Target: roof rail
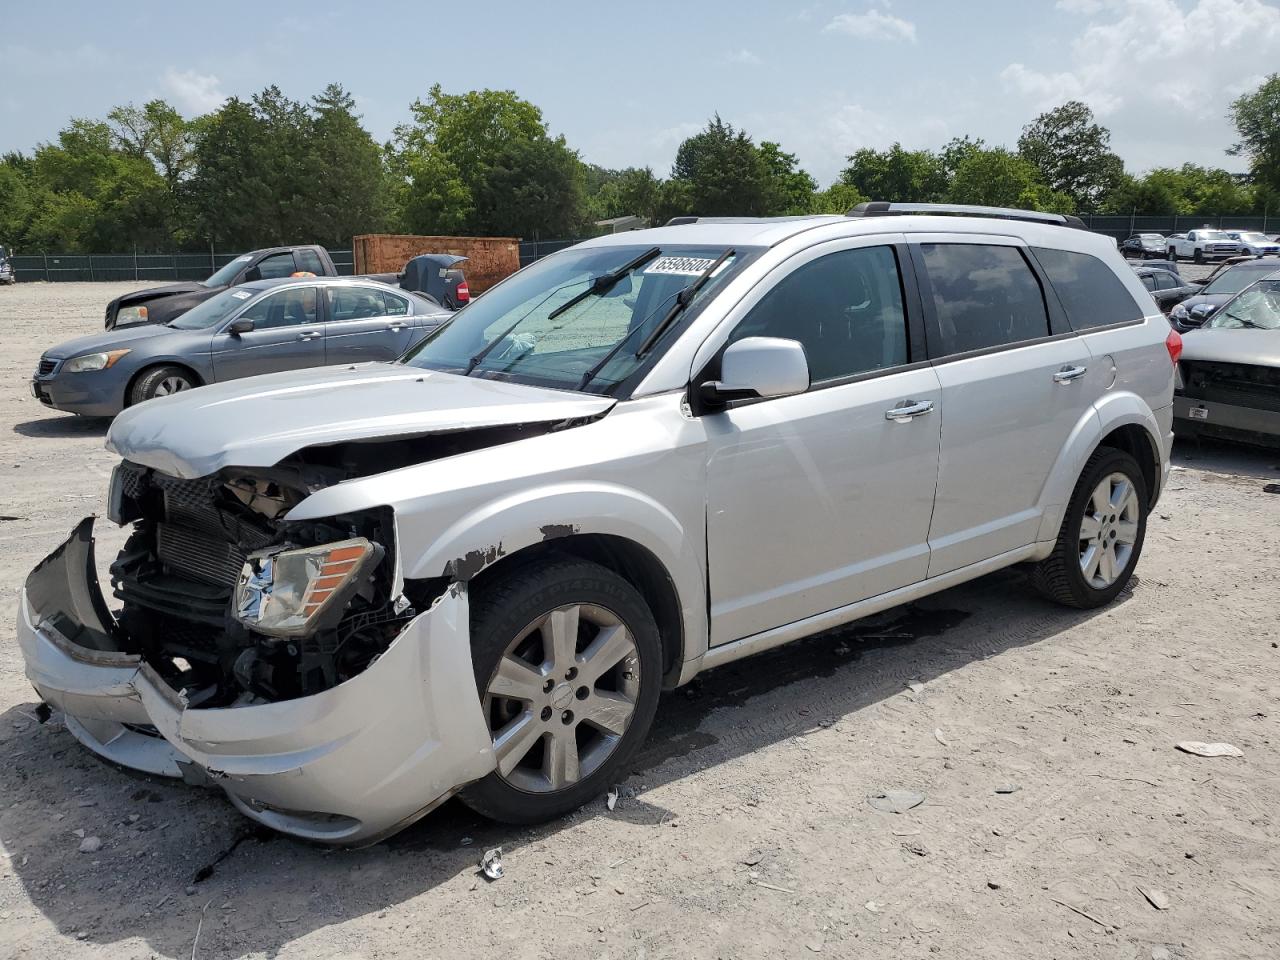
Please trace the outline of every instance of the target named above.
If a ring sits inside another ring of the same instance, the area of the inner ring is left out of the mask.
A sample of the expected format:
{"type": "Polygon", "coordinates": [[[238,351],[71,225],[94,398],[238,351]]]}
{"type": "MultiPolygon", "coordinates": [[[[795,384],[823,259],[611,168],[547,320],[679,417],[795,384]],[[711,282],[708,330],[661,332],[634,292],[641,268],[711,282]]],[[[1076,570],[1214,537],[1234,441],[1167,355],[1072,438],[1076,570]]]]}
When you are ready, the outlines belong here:
{"type": "Polygon", "coordinates": [[[677,216],[669,219],[663,226],[674,226],[695,223],[699,220],[699,216],[677,216]]]}
{"type": "Polygon", "coordinates": [[[881,201],[872,201],[858,204],[845,215],[854,218],[906,215],[939,215],[970,216],[1032,222],[1083,229],[1088,229],[1082,220],[1077,216],[1009,208],[933,203],[900,203],[881,201]]]}

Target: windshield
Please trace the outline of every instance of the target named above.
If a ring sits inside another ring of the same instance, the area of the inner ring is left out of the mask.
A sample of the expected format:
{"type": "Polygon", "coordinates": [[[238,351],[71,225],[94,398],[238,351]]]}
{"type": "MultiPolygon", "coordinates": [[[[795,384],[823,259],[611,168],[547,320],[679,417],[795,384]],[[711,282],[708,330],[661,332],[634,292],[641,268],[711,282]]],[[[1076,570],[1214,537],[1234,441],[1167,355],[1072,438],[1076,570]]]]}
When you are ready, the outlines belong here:
{"type": "Polygon", "coordinates": [[[1139,234],[1139,239],[1143,241],[1153,241],[1158,242],[1164,239],[1163,235],[1155,234],[1139,234]]]}
{"type": "Polygon", "coordinates": [[[1200,230],[1197,235],[1199,239],[1209,241],[1221,241],[1230,239],[1226,234],[1220,231],[1210,230],[1200,230]]]}
{"type": "Polygon", "coordinates": [[[644,360],[642,346],[660,350],[673,339],[671,330],[649,343],[678,302],[677,296],[714,267],[706,283],[689,302],[690,313],[708,302],[754,251],[737,249],[731,256],[725,247],[687,246],[656,248],[644,245],[572,248],[545,258],[464,307],[452,321],[406,356],[402,362],[419,367],[566,389],[605,393],[632,374],[644,360]]]}
{"type": "Polygon", "coordinates": [[[1275,330],[1280,329],[1280,279],[1265,279],[1246,290],[1206,322],[1205,328],[1232,329],[1245,328],[1275,330]]]}
{"type": "Polygon", "coordinates": [[[220,293],[197,305],[170,322],[169,326],[178,329],[191,330],[211,328],[219,324],[260,291],[235,288],[220,293]]]}
{"type": "Polygon", "coordinates": [[[1229,295],[1238,293],[1262,276],[1280,269],[1276,266],[1269,265],[1261,267],[1242,264],[1225,271],[1203,288],[1201,292],[1207,294],[1222,294],[1229,295]]]}
{"type": "Polygon", "coordinates": [[[204,286],[212,288],[230,285],[236,276],[252,258],[250,255],[243,255],[226,264],[203,282],[204,286]]]}
{"type": "Polygon", "coordinates": [[[1237,235],[1240,240],[1251,243],[1270,243],[1269,238],[1262,234],[1257,232],[1242,232],[1237,235]]]}

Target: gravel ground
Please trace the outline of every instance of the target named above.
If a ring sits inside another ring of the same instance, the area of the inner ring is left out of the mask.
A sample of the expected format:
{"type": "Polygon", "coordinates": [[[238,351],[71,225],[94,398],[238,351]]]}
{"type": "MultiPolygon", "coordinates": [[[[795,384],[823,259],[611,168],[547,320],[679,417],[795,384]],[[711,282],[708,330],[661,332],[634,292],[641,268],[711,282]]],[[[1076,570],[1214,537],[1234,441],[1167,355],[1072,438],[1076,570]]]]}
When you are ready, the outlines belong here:
{"type": "MultiPolygon", "coordinates": [[[[25,381],[44,346],[98,328],[103,302],[132,284],[28,285],[0,289],[0,469],[4,475],[0,579],[7,606],[0,638],[0,956],[28,958],[401,957],[942,957],[1275,958],[1280,951],[1280,704],[1280,498],[1261,489],[1280,478],[1280,454],[1205,445],[1178,448],[1173,481],[1153,518],[1135,586],[1115,605],[1093,613],[1067,612],[1037,600],[1018,571],[1007,571],[890,614],[712,672],[664,700],[650,745],[630,770],[614,812],[601,799],[579,814],[533,830],[493,826],[452,803],[392,840],[365,851],[337,852],[254,831],[218,794],[129,774],[99,761],[75,743],[56,716],[42,724],[13,639],[12,602],[28,570],[86,513],[100,509],[112,458],[101,446],[105,425],[47,411],[28,396],[25,381]],[[867,799],[886,788],[919,791],[925,803],[901,815],[876,810],[867,799]],[[1233,742],[1243,759],[1200,759],[1173,748],[1183,740],[1233,742]],[[475,869],[482,850],[502,845],[507,876],[489,883],[475,869]]],[[[103,529],[99,556],[112,555],[120,535],[103,529]]]]}

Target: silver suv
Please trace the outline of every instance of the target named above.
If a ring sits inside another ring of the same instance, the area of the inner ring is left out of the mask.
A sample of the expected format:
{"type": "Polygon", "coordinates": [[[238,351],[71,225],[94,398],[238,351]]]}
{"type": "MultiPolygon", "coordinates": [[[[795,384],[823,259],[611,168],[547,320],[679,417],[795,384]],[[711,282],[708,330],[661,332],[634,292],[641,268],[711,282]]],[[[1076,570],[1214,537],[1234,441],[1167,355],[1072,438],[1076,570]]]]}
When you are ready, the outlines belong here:
{"type": "Polygon", "coordinates": [[[109,570],[116,610],[98,592],[90,518],[28,577],[17,627],[30,679],[87,747],[126,766],[220,787],[247,816],[291,834],[334,843],[364,844],[404,826],[452,795],[500,821],[529,822],[557,816],[604,792],[649,730],[661,694],[707,669],[1020,563],[1047,597],[1080,608],[1108,603],[1124,588],[1139,558],[1148,514],[1168,476],[1172,391],[1180,342],[1111,241],[1059,216],[1002,210],[867,204],[848,215],[766,220],[698,219],[582,243],[534,264],[479,298],[399,362],[290,372],[188,391],[131,407],[112,424],[108,445],[123,457],[110,486],[109,517],[133,532],[109,570]]]}

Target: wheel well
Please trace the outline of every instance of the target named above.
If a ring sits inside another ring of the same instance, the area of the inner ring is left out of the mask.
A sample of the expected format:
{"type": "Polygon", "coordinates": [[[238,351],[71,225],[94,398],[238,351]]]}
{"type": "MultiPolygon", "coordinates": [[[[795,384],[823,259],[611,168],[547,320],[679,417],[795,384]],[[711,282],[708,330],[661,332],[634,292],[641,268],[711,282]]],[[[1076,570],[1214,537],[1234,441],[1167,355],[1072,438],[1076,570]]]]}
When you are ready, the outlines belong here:
{"type": "Polygon", "coordinates": [[[675,585],[665,567],[648,549],[626,538],[601,534],[574,534],[536,544],[502,558],[484,569],[470,581],[470,590],[483,590],[485,584],[507,576],[518,567],[541,561],[553,556],[571,556],[600,564],[628,581],[642,596],[654,616],[662,643],[664,687],[673,687],[683,662],[684,634],[680,603],[675,585]]]}
{"type": "Polygon", "coordinates": [[[1144,428],[1135,424],[1127,424],[1113,430],[1100,441],[1099,447],[1110,447],[1119,449],[1131,455],[1137,462],[1141,470],[1148,492],[1149,506],[1154,506],[1158,498],[1161,475],[1159,455],[1155,441],[1144,428]]]}
{"type": "Polygon", "coordinates": [[[204,386],[203,380],[195,370],[185,363],[174,361],[162,361],[148,364],[135,373],[126,386],[124,396],[124,406],[130,405],[135,385],[146,374],[161,367],[173,367],[183,370],[191,376],[194,386],[204,386]]]}

